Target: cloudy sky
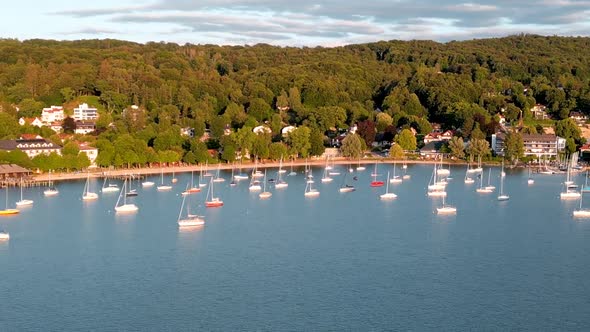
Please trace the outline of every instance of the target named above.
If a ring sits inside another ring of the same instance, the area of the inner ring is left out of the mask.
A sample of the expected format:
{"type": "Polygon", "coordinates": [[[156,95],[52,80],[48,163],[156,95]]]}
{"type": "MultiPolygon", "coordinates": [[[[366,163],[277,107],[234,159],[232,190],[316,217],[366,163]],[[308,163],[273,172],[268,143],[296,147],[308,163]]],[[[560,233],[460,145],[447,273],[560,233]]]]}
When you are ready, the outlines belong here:
{"type": "Polygon", "coordinates": [[[160,41],[183,43],[237,45],[263,43],[287,46],[328,46],[396,39],[427,39],[443,41],[502,36],[523,32],[547,35],[590,36],[590,0],[507,0],[485,1],[437,0],[328,0],[322,1],[300,0],[106,0],[96,1],[60,0],[45,1],[33,0],[19,0],[3,5],[0,23],[0,37],[24,39],[39,38],[64,40],[100,38],[112,38],[139,42],[160,41]]]}

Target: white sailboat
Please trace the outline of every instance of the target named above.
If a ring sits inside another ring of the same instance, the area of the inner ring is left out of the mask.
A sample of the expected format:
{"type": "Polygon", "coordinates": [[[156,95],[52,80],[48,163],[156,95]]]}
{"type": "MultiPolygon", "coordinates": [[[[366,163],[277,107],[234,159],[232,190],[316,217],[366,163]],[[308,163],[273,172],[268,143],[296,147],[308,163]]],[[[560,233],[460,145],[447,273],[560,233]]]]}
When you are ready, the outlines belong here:
{"type": "Polygon", "coordinates": [[[225,182],[225,179],[220,175],[221,167],[220,169],[221,164],[218,164],[218,165],[215,177],[213,178],[213,182],[219,183],[220,182],[225,182]]]}
{"type": "Polygon", "coordinates": [[[10,239],[10,237],[9,233],[3,230],[1,230],[0,233],[0,240],[1,240],[5,241],[10,239]]]}
{"type": "Polygon", "coordinates": [[[281,173],[279,168],[279,172],[277,172],[277,180],[274,185],[276,189],[288,188],[288,184],[283,178],[283,174],[286,172],[281,173]]]}
{"type": "Polygon", "coordinates": [[[496,189],[496,187],[492,185],[491,184],[491,170],[492,170],[490,166],[488,174],[488,184],[485,188],[492,191],[496,189]]]}
{"type": "Polygon", "coordinates": [[[257,164],[258,166],[258,161],[256,157],[254,168],[252,172],[252,178],[260,178],[264,176],[264,173],[258,170],[257,164]]]}
{"type": "Polygon", "coordinates": [[[110,179],[108,173],[105,177],[101,191],[104,193],[111,192],[115,192],[119,191],[117,184],[111,183],[110,184],[110,179]]]}
{"type": "Polygon", "coordinates": [[[142,183],[142,187],[147,188],[152,187],[156,184],[152,181],[147,180],[147,175],[146,177],[146,181],[143,181],[142,183]]]}
{"type": "Polygon", "coordinates": [[[438,175],[437,174],[437,166],[435,162],[433,169],[433,170],[429,184],[427,188],[427,195],[431,197],[443,197],[447,194],[445,190],[446,186],[446,182],[440,181],[437,180],[438,175]]]}
{"type": "Polygon", "coordinates": [[[98,199],[98,194],[94,193],[95,192],[90,191],[90,181],[89,172],[87,175],[87,179],[83,190],[82,199],[83,200],[85,201],[94,200],[98,199]]]}
{"type": "Polygon", "coordinates": [[[438,169],[437,170],[437,174],[441,176],[446,176],[450,175],[450,169],[447,169],[443,167],[443,157],[441,153],[440,165],[438,169]]]}
{"type": "Polygon", "coordinates": [[[296,176],[297,174],[297,173],[294,169],[294,159],[292,159],[291,162],[290,172],[289,172],[288,176],[296,176]]]}
{"type": "Polygon", "coordinates": [[[532,177],[531,168],[529,167],[528,173],[528,177],[527,184],[530,185],[534,184],[534,179],[532,177]]]}
{"type": "MultiPolygon", "coordinates": [[[[187,195],[183,196],[181,207],[178,218],[177,223],[181,228],[186,227],[194,227],[201,226],[205,224],[204,218],[195,214],[191,214],[190,209],[190,204],[185,204],[186,196],[187,195]],[[186,206],[186,215],[183,215],[185,206],[186,206]]],[[[189,184],[187,184],[187,188],[185,191],[189,190],[189,184]]]]}
{"type": "Polygon", "coordinates": [[[161,183],[157,188],[158,191],[170,191],[172,188],[173,187],[169,185],[165,185],[164,182],[163,171],[163,167],[161,170],[161,183]]]}
{"type": "Polygon", "coordinates": [[[445,200],[445,196],[443,196],[442,205],[441,207],[437,208],[437,214],[456,214],[457,210],[456,207],[449,205],[446,204],[445,200]]]}
{"type": "Polygon", "coordinates": [[[23,196],[23,190],[24,184],[21,176],[20,187],[20,200],[16,202],[16,206],[19,207],[28,206],[33,205],[34,201],[29,199],[24,199],[23,196]]]}
{"type": "Polygon", "coordinates": [[[388,171],[387,175],[386,188],[386,189],[385,193],[380,195],[380,199],[385,200],[393,199],[397,197],[397,196],[395,193],[389,192],[388,188],[389,188],[390,179],[390,175],[388,171]]]}
{"type": "MultiPolygon", "coordinates": [[[[255,176],[256,172],[257,172],[256,167],[252,170],[252,174],[250,184],[248,189],[250,190],[248,191],[258,191],[262,190],[261,182],[258,180],[258,176],[255,176]]],[[[264,174],[261,175],[264,176],[264,174]]]]}
{"type": "MultiPolygon", "coordinates": [[[[510,199],[509,195],[505,194],[503,189],[504,185],[504,177],[506,176],[501,176],[500,183],[500,190],[498,198],[497,196],[498,201],[505,201],[510,199]]],[[[502,169],[501,174],[505,173],[504,172],[504,162],[502,162],[502,169]]]]}
{"type": "Polygon", "coordinates": [[[480,180],[480,186],[476,190],[477,193],[492,193],[493,191],[493,190],[483,186],[483,172],[478,175],[478,176],[480,180]]]}
{"type": "Polygon", "coordinates": [[[51,171],[49,171],[48,176],[48,188],[43,192],[44,194],[44,196],[54,196],[58,195],[59,191],[55,187],[51,179],[51,171]]]}
{"type": "Polygon", "coordinates": [[[339,188],[339,192],[344,193],[356,191],[354,186],[347,183],[347,173],[344,174],[346,175],[344,175],[341,187],[339,188]]]}
{"type": "MultiPolygon", "coordinates": [[[[309,179],[306,183],[306,185],[304,195],[306,197],[314,197],[319,196],[320,192],[313,188],[313,179],[310,183],[309,179]]],[[[313,177],[311,168],[310,167],[308,177],[313,177]]]]}
{"type": "Polygon", "coordinates": [[[356,169],[358,171],[364,171],[366,169],[364,165],[363,167],[360,162],[360,156],[358,160],[358,165],[356,169]]]}
{"type": "Polygon", "coordinates": [[[125,192],[127,183],[127,179],[125,179],[123,184],[123,188],[120,192],[118,199],[114,208],[117,213],[130,213],[137,212],[138,208],[135,204],[126,202],[126,197],[125,192]],[[122,205],[121,203],[120,205],[121,201],[122,199],[122,205]]]}
{"type": "Polygon", "coordinates": [[[270,198],[272,195],[272,193],[266,190],[267,179],[266,174],[266,168],[264,172],[263,183],[263,193],[262,191],[259,195],[259,198],[264,199],[270,198]]]}
{"type": "Polygon", "coordinates": [[[175,172],[173,169],[172,174],[171,184],[172,183],[177,183],[178,180],[175,176],[175,172]]]}
{"type": "Polygon", "coordinates": [[[201,192],[201,190],[199,186],[194,184],[194,171],[191,170],[191,178],[190,187],[189,187],[181,194],[186,195],[201,192]]]}
{"type": "Polygon", "coordinates": [[[470,168],[469,163],[468,163],[466,172],[464,182],[466,184],[472,184],[476,181],[471,177],[469,176],[470,172],[469,173],[470,168]]]}
{"type": "Polygon", "coordinates": [[[326,163],[321,181],[323,183],[328,183],[333,181],[333,178],[330,177],[328,171],[333,168],[329,165],[328,164],[328,160],[326,160],[326,163]]]}
{"type": "Polygon", "coordinates": [[[283,169],[283,158],[281,155],[279,166],[278,174],[283,174],[287,172],[285,171],[287,170],[283,169]]]}
{"type": "Polygon", "coordinates": [[[401,176],[397,175],[396,176],[396,171],[397,165],[396,167],[396,162],[394,162],[393,169],[393,176],[387,180],[391,183],[402,183],[403,180],[401,176]]]}
{"type": "Polygon", "coordinates": [[[585,208],[587,209],[582,208],[583,194],[584,193],[580,193],[580,202],[579,209],[573,211],[573,216],[576,217],[586,218],[590,218],[590,209],[585,208]]]}
{"type": "Polygon", "coordinates": [[[577,199],[581,197],[581,193],[572,188],[567,185],[564,184],[565,189],[566,190],[560,193],[560,198],[563,199],[577,199]]]}

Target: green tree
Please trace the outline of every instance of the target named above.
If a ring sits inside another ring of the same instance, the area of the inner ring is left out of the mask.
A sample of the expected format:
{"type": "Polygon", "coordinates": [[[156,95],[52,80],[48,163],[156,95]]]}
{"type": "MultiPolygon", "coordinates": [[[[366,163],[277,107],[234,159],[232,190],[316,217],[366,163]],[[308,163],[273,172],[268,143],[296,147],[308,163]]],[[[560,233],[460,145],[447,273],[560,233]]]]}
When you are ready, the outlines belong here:
{"type": "Polygon", "coordinates": [[[344,157],[356,159],[362,155],[363,151],[363,144],[362,140],[359,135],[355,134],[348,134],[342,141],[341,152],[344,157]]]}
{"type": "Polygon", "coordinates": [[[311,133],[310,134],[310,154],[313,156],[319,156],[323,154],[325,150],[324,141],[324,136],[322,132],[318,129],[312,129],[311,133]]]}
{"type": "Polygon", "coordinates": [[[449,142],[448,145],[451,155],[457,158],[461,159],[465,157],[465,146],[462,138],[461,137],[453,136],[449,142]]]}
{"type": "Polygon", "coordinates": [[[279,160],[284,156],[288,155],[288,149],[286,145],[284,143],[280,142],[272,142],[269,148],[269,158],[273,160],[279,160]]]}
{"type": "Polygon", "coordinates": [[[484,139],[480,139],[474,138],[476,139],[471,139],[469,145],[467,149],[467,152],[470,156],[480,158],[478,157],[483,157],[487,156],[491,154],[489,143],[484,139]]]}
{"type": "Polygon", "coordinates": [[[405,156],[405,154],[403,149],[399,144],[395,144],[390,148],[389,155],[390,157],[397,160],[403,159],[405,156]]]}
{"type": "Polygon", "coordinates": [[[401,132],[396,135],[394,139],[395,143],[399,144],[403,150],[408,151],[412,151],[416,150],[417,146],[417,142],[415,137],[411,130],[407,129],[403,129],[401,132]]]}
{"type": "Polygon", "coordinates": [[[311,137],[311,128],[304,126],[300,126],[289,133],[286,140],[287,144],[291,147],[289,153],[292,155],[298,155],[305,158],[309,156],[309,152],[311,148],[310,135],[311,137]]]}
{"type": "Polygon", "coordinates": [[[74,132],[76,128],[76,123],[74,119],[68,116],[63,120],[62,127],[62,129],[64,133],[70,133],[68,134],[74,133],[74,132]]]}
{"type": "Polygon", "coordinates": [[[392,117],[388,114],[382,112],[377,114],[376,119],[376,128],[378,132],[383,132],[388,126],[392,125],[393,121],[392,117]]]}
{"type": "Polygon", "coordinates": [[[504,156],[513,163],[524,156],[524,142],[521,134],[516,132],[510,132],[506,134],[504,142],[504,156]]]}

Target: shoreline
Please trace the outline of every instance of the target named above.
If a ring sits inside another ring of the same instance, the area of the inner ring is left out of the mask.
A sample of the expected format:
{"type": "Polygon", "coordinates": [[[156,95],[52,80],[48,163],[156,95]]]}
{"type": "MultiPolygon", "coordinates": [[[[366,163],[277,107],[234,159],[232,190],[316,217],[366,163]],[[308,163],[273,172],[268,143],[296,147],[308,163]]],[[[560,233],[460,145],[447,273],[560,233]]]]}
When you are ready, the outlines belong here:
{"type": "MultiPolygon", "coordinates": [[[[255,166],[259,169],[276,168],[280,167],[280,162],[261,162],[256,165],[252,162],[237,164],[227,164],[227,163],[208,165],[173,166],[159,167],[148,167],[125,169],[107,169],[99,168],[91,169],[87,172],[71,172],[51,173],[51,179],[49,179],[49,173],[37,174],[33,174],[33,182],[38,183],[40,182],[55,181],[81,180],[86,178],[88,173],[93,177],[121,177],[129,175],[150,176],[164,174],[196,172],[204,171],[229,170],[233,168],[252,170],[255,166]]],[[[362,160],[350,160],[342,158],[332,159],[330,163],[336,165],[350,165],[355,166],[361,164],[365,165],[370,164],[422,164],[431,165],[439,162],[432,160],[409,160],[375,159],[369,158],[362,160]]],[[[288,169],[292,166],[295,167],[301,167],[306,165],[315,166],[321,166],[327,164],[325,159],[319,159],[305,160],[301,159],[290,162],[283,163],[283,168],[288,169]]],[[[466,165],[469,163],[462,161],[444,161],[443,165],[466,165]]],[[[496,163],[482,163],[483,166],[500,166],[496,163]]],[[[509,167],[512,168],[522,168],[522,166],[509,167]]]]}

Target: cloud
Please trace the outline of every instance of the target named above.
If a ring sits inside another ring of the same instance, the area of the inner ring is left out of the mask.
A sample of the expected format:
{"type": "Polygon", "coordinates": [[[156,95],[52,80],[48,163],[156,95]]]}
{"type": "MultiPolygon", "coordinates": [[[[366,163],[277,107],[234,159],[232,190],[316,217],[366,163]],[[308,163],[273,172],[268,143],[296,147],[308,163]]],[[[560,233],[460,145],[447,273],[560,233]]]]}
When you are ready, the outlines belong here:
{"type": "Polygon", "coordinates": [[[295,42],[311,46],[342,44],[352,40],[371,41],[389,39],[432,39],[440,41],[495,36],[523,32],[557,34],[577,33],[588,34],[583,28],[590,24],[590,0],[466,0],[374,0],[370,1],[338,0],[313,1],[307,0],[159,0],[141,5],[91,9],[58,11],[52,14],[79,19],[94,18],[123,30],[130,25],[149,25],[156,35],[167,36],[178,33],[177,39],[185,38],[187,42],[198,42],[199,35],[209,38],[220,38],[218,44],[231,43],[238,41],[275,43],[285,45],[295,42]]]}
{"type": "Polygon", "coordinates": [[[116,34],[120,32],[116,31],[117,30],[104,29],[87,27],[87,28],[78,29],[69,31],[61,32],[59,33],[62,35],[95,35],[112,34],[116,34]]]}

